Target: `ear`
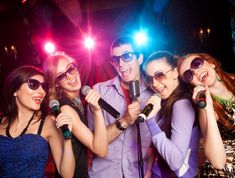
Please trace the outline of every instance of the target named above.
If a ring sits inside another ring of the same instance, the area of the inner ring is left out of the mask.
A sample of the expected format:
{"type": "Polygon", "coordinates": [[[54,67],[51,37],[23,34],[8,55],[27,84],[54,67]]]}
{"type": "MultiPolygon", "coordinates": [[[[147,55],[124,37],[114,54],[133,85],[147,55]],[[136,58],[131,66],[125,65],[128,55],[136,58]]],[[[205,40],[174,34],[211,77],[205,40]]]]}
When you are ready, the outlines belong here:
{"type": "Polygon", "coordinates": [[[177,72],[177,68],[174,68],[173,72],[174,78],[174,79],[178,79],[179,75],[178,70],[177,72]]]}
{"type": "Polygon", "coordinates": [[[215,64],[210,64],[212,68],[216,69],[214,68],[216,67],[215,64]]]}
{"type": "Polygon", "coordinates": [[[13,92],[15,93],[12,95],[16,97],[17,96],[17,92],[13,92]]]}
{"type": "Polygon", "coordinates": [[[139,54],[139,55],[137,60],[139,64],[140,66],[143,62],[143,54],[139,54]]]}

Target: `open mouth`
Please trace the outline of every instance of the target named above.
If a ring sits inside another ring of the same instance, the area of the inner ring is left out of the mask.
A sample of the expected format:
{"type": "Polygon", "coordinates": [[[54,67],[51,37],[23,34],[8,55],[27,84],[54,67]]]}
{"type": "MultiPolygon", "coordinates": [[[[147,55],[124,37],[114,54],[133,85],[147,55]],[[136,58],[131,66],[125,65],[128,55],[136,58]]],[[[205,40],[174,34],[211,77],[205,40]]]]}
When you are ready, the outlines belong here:
{"type": "Polygon", "coordinates": [[[208,72],[206,72],[202,73],[202,75],[200,77],[200,81],[204,82],[208,76],[208,72]]]}

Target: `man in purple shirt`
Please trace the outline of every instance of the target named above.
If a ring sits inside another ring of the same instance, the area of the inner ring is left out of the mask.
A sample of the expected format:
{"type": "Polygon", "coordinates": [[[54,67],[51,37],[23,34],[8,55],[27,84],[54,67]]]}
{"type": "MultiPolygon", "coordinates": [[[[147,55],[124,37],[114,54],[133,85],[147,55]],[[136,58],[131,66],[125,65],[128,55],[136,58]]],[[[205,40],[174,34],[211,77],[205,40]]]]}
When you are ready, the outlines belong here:
{"type": "MultiPolygon", "coordinates": [[[[104,117],[105,119],[109,144],[108,153],[107,157],[101,158],[97,157],[94,155],[91,169],[88,171],[91,178],[139,178],[138,161],[137,138],[137,129],[135,123],[136,120],[141,111],[144,107],[148,98],[153,94],[146,86],[141,78],[140,70],[140,66],[143,61],[143,55],[137,53],[132,42],[129,38],[119,38],[113,42],[110,50],[111,56],[111,62],[118,74],[117,76],[110,80],[95,85],[94,88],[101,94],[101,98],[113,106],[122,115],[117,119],[113,118],[110,114],[103,110],[104,117]],[[140,84],[140,98],[132,102],[129,96],[129,88],[128,83],[133,80],[138,80],[140,84]]],[[[144,174],[146,173],[148,156],[147,152],[151,144],[151,136],[146,123],[140,123],[140,129],[142,144],[142,152],[144,164],[144,174]]],[[[88,122],[91,129],[94,129],[93,117],[88,107],[88,122]]],[[[151,171],[151,168],[147,169],[151,171]]]]}

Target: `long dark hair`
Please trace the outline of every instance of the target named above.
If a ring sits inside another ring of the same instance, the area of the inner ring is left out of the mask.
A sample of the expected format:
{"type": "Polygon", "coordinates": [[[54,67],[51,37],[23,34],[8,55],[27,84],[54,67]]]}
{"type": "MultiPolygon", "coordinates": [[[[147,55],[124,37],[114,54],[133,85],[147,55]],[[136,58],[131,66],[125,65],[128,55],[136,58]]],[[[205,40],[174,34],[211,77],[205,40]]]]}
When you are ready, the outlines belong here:
{"type": "MultiPolygon", "coordinates": [[[[225,86],[231,93],[235,94],[235,74],[230,73],[226,72],[222,69],[221,63],[215,58],[208,54],[204,53],[191,53],[184,56],[178,61],[178,65],[180,68],[180,66],[184,59],[185,59],[191,56],[197,56],[207,61],[208,63],[216,65],[215,66],[215,70],[218,76],[222,81],[225,86]]],[[[213,98],[213,105],[215,110],[219,117],[219,120],[225,127],[234,129],[235,127],[234,125],[229,123],[226,118],[227,116],[225,112],[224,111],[223,107],[218,101],[213,98]]]]}
{"type": "MultiPolygon", "coordinates": [[[[178,100],[185,98],[189,99],[192,103],[191,97],[190,87],[179,80],[179,84],[176,88],[168,98],[161,101],[161,108],[158,114],[158,116],[164,118],[165,121],[162,129],[167,130],[169,130],[165,127],[170,127],[172,113],[172,109],[175,102],[178,100]]],[[[176,68],[177,66],[177,62],[179,58],[179,57],[172,54],[166,51],[160,51],[152,53],[147,59],[146,59],[142,65],[142,71],[144,72],[144,76],[146,76],[146,72],[145,74],[147,64],[151,62],[152,61],[158,60],[162,58],[165,58],[167,62],[172,68],[176,68]]]]}
{"type": "MultiPolygon", "coordinates": [[[[7,77],[5,81],[4,88],[4,92],[3,99],[4,97],[3,103],[4,101],[3,108],[3,114],[8,117],[8,122],[9,124],[13,123],[13,122],[17,116],[18,112],[18,109],[16,104],[16,100],[14,94],[21,86],[21,85],[33,76],[36,75],[40,75],[44,77],[43,71],[34,66],[26,65],[22,66],[21,66],[13,70],[7,77]]],[[[47,109],[46,108],[46,97],[41,105],[41,109],[44,115],[45,114],[46,114],[47,109]]]]}

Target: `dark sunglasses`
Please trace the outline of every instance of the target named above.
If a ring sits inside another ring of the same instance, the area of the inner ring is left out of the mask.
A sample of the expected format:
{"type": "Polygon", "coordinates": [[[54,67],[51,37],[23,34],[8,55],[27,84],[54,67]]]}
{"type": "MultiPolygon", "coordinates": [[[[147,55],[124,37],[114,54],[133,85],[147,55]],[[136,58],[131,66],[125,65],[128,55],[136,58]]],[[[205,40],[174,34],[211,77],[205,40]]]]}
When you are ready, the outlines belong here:
{"type": "Polygon", "coordinates": [[[61,75],[56,76],[56,81],[59,82],[65,81],[67,79],[67,75],[68,73],[71,74],[75,74],[77,72],[77,68],[76,64],[72,63],[71,63],[69,67],[65,72],[60,74],[61,75]]]}
{"type": "Polygon", "coordinates": [[[185,83],[189,83],[193,80],[194,74],[194,73],[191,69],[198,69],[202,67],[204,63],[204,59],[203,59],[199,57],[195,57],[197,58],[193,59],[190,65],[190,69],[187,70],[183,73],[182,77],[183,81],[187,82],[185,83]]]}
{"type": "Polygon", "coordinates": [[[37,90],[39,87],[40,85],[42,87],[44,91],[48,91],[49,88],[48,83],[42,82],[44,83],[42,83],[35,79],[31,79],[27,80],[28,87],[32,90],[37,90]]]}
{"type": "Polygon", "coordinates": [[[155,72],[153,77],[149,76],[146,75],[145,78],[148,83],[151,84],[153,83],[153,79],[158,80],[156,81],[162,82],[165,78],[166,80],[166,74],[174,69],[174,68],[171,69],[165,72],[161,71],[157,71],[155,72]]]}
{"type": "Polygon", "coordinates": [[[136,53],[134,52],[128,52],[126,53],[125,53],[119,56],[112,56],[111,59],[111,63],[114,65],[118,65],[120,61],[121,58],[124,62],[128,62],[132,61],[134,55],[136,55],[136,53]]]}

